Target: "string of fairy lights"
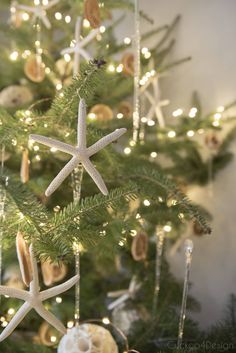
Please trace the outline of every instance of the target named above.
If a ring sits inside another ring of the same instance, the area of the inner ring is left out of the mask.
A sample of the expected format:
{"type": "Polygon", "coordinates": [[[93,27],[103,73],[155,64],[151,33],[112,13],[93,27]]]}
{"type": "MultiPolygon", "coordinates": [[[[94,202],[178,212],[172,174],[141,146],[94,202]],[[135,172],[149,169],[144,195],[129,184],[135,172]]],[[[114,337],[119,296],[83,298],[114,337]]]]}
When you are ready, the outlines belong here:
{"type": "MultiPolygon", "coordinates": [[[[25,49],[21,52],[15,49],[9,53],[9,59],[14,62],[20,59],[26,59],[31,55],[31,51],[29,49],[25,49]]],[[[124,68],[122,63],[109,62],[107,66],[107,71],[111,74],[122,73],[124,68]]],[[[225,109],[224,106],[219,106],[213,116],[212,127],[219,127],[221,119],[225,109]]],[[[16,312],[15,308],[11,307],[7,311],[6,315],[0,317],[0,323],[3,328],[7,326],[9,321],[16,312]]],[[[35,154],[31,161],[28,163],[41,161],[40,149],[39,145],[29,142],[29,147],[35,154]]],[[[151,70],[144,73],[139,82],[140,86],[146,85],[157,73],[155,70],[151,70]]],[[[20,121],[26,124],[26,132],[28,126],[32,124],[32,118],[30,109],[21,112],[20,121]]],[[[70,15],[55,11],[54,16],[55,20],[60,21],[64,21],[66,25],[71,23],[72,19],[70,15]]],[[[176,138],[176,132],[173,128],[167,131],[160,131],[160,134],[170,139],[176,138]]],[[[129,145],[124,147],[123,152],[126,156],[132,153],[132,149],[135,145],[134,141],[130,139],[129,145]]],[[[155,126],[157,122],[153,119],[147,119],[144,115],[141,119],[142,123],[150,127],[155,126]]],[[[151,51],[146,47],[142,47],[141,52],[144,59],[149,60],[152,56],[151,51]]],[[[185,109],[179,108],[172,112],[172,118],[182,118],[185,109]]],[[[198,113],[198,109],[195,107],[191,107],[187,114],[190,119],[194,119],[198,113]]],[[[99,27],[99,32],[96,36],[96,41],[101,41],[102,35],[106,31],[106,27],[103,25],[99,27]]],[[[26,22],[30,20],[30,16],[26,11],[21,11],[20,16],[23,22],[26,22]]],[[[167,222],[161,229],[166,233],[170,233],[172,230],[172,226],[170,222],[167,222]]],[[[44,51],[40,41],[38,40],[34,43],[41,55],[44,51]]],[[[17,10],[17,6],[13,3],[10,9],[11,16],[15,17],[17,10]]],[[[34,3],[37,7],[41,2],[44,6],[48,5],[48,0],[34,0],[34,3]]],[[[193,130],[189,130],[185,133],[188,138],[192,138],[197,133],[193,130]]],[[[125,37],[122,42],[128,46],[132,44],[132,39],[129,37],[125,37]]],[[[90,28],[90,24],[87,19],[83,19],[83,26],[86,30],[90,28]]],[[[63,303],[62,297],[56,297],[53,304],[59,305],[63,303]]],[[[72,59],[70,54],[66,53],[63,57],[66,63],[70,62],[72,59]]],[[[60,92],[62,88],[62,82],[56,82],[55,85],[56,90],[60,92]]],[[[152,202],[146,198],[143,202],[144,207],[150,207],[152,202]]],[[[156,151],[152,151],[149,156],[153,159],[158,158],[158,154],[156,151]]],[[[109,325],[110,321],[108,317],[104,317],[102,321],[105,325],[109,325]]],[[[74,325],[74,321],[70,320],[66,323],[68,328],[72,328],[74,325]]],[[[126,242],[125,236],[118,244],[121,247],[125,246],[126,242]]],[[[93,120],[96,120],[96,114],[89,112],[88,117],[93,120]]],[[[56,343],[58,338],[51,334],[50,339],[52,343],[56,343]]],[[[45,66],[44,68],[47,75],[51,75],[51,68],[45,66]]],[[[142,224],[143,220],[141,215],[137,212],[136,218],[142,224]]],[[[134,229],[130,231],[130,236],[135,237],[138,232],[134,229]]],[[[121,113],[117,113],[116,118],[122,120],[125,116],[121,113]]],[[[12,139],[11,143],[14,147],[18,144],[16,139],[12,139]]],[[[200,135],[204,133],[204,129],[200,129],[196,132],[200,135]]],[[[171,206],[175,206],[177,200],[171,200],[171,206]]],[[[181,213],[177,216],[181,219],[183,219],[185,214],[181,213]]],[[[54,211],[57,213],[61,206],[56,206],[54,211]]],[[[19,219],[23,219],[24,215],[19,212],[19,219]]],[[[160,196],[158,200],[160,203],[165,202],[160,196]]],[[[72,48],[75,44],[73,39],[70,44],[72,48]]],[[[48,123],[44,123],[44,128],[48,128],[48,123]]],[[[56,152],[56,148],[51,148],[51,152],[56,152]]],[[[68,137],[70,133],[66,132],[64,137],[68,137]]],[[[106,236],[106,231],[104,230],[101,235],[106,236]]],[[[19,146],[22,151],[23,146],[19,146]]],[[[104,6],[104,4],[100,4],[100,6],[104,6]]],[[[60,94],[63,95],[62,91],[60,94]]]]}

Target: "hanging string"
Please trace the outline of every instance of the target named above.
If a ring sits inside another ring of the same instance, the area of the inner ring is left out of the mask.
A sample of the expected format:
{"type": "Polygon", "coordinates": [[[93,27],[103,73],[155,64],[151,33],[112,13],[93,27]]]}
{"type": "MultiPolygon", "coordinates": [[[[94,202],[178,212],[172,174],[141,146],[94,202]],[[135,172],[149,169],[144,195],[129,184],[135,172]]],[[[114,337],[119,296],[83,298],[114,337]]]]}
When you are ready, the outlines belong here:
{"type": "Polygon", "coordinates": [[[183,338],[184,326],[185,319],[186,313],[186,306],[188,293],[189,281],[190,270],[191,266],[192,258],[193,246],[193,242],[189,239],[188,238],[185,242],[185,274],[183,292],[181,309],[180,316],[179,324],[178,339],[178,343],[177,341],[178,348],[181,348],[183,338]]]}
{"type": "Polygon", "coordinates": [[[153,316],[155,315],[159,297],[160,287],[161,267],[162,261],[162,257],[164,241],[165,233],[163,229],[159,229],[159,227],[156,227],[156,251],[155,270],[155,285],[154,289],[153,308],[153,316]]]}
{"type": "Polygon", "coordinates": [[[140,98],[139,85],[141,68],[140,57],[140,19],[139,0],[135,0],[135,45],[134,72],[134,102],[133,123],[133,140],[136,144],[139,138],[140,122],[140,98]]]}
{"type": "MultiPolygon", "coordinates": [[[[81,163],[79,166],[75,168],[72,174],[73,195],[73,199],[75,203],[79,203],[81,196],[81,187],[83,175],[83,167],[81,163]]],[[[74,313],[75,323],[77,327],[79,325],[80,317],[80,279],[79,279],[75,287],[75,315],[74,313]]],[[[77,274],[80,278],[80,243],[76,240],[75,240],[73,245],[75,257],[75,268],[76,276],[77,274]]]]}

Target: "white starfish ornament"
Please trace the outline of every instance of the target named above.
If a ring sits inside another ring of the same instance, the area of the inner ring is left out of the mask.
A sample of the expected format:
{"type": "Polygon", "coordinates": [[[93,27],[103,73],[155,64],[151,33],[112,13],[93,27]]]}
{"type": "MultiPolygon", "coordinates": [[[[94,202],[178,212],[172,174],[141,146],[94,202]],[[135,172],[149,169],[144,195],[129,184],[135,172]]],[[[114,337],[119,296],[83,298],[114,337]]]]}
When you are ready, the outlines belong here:
{"type": "Polygon", "coordinates": [[[16,6],[18,9],[33,13],[33,21],[37,18],[41,19],[41,20],[44,24],[46,28],[50,29],[51,28],[51,24],[47,16],[46,10],[47,10],[58,3],[60,1],[58,0],[54,0],[50,1],[50,2],[46,0],[41,4],[40,0],[34,0],[35,6],[31,6],[18,4],[16,6]]]}
{"type": "Polygon", "coordinates": [[[72,171],[80,164],[82,164],[84,168],[92,178],[99,189],[104,195],[108,195],[108,191],[104,182],[100,174],[90,160],[90,157],[95,154],[102,149],[112,142],[115,141],[125,133],[127,129],[123,128],[118,129],[104,137],[89,147],[86,146],[86,104],[84,99],[81,99],[79,104],[78,115],[77,140],[77,146],[75,147],[59,141],[46,137],[39,135],[30,135],[30,139],[37,142],[65,153],[72,155],[71,159],[53,180],[47,189],[45,193],[46,196],[50,196],[61,184],[72,171]]]}
{"type": "Polygon", "coordinates": [[[162,110],[162,107],[168,105],[170,101],[166,100],[161,100],[161,95],[159,83],[159,75],[157,74],[153,68],[154,65],[151,59],[151,67],[150,72],[147,73],[145,78],[146,82],[140,89],[140,96],[144,95],[144,96],[148,101],[150,105],[150,108],[146,116],[147,120],[151,120],[155,115],[160,126],[161,128],[165,127],[165,122],[162,110]],[[152,88],[149,90],[150,86],[152,88]]]}
{"type": "Polygon", "coordinates": [[[77,275],[73,277],[64,283],[41,292],[40,293],[38,272],[37,263],[33,251],[32,244],[30,247],[30,256],[32,268],[32,280],[30,284],[29,291],[22,290],[5,286],[0,286],[0,294],[19,299],[25,301],[25,302],[18,311],[3,331],[0,336],[0,342],[7,338],[21,322],[31,309],[34,309],[42,318],[59,331],[64,334],[66,333],[66,329],[62,323],[51,313],[43,306],[42,302],[48,299],[58,295],[68,290],[73,286],[74,286],[79,279],[79,276],[77,275]]]}
{"type": "Polygon", "coordinates": [[[74,55],[73,71],[73,75],[76,76],[77,75],[79,71],[80,61],[80,55],[84,57],[84,59],[88,61],[92,59],[91,55],[83,48],[92,40],[93,40],[100,31],[100,29],[95,29],[90,32],[87,36],[82,39],[80,38],[81,32],[81,21],[82,21],[81,17],[78,17],[76,22],[75,29],[75,45],[64,49],[61,51],[61,55],[69,54],[73,53],[74,55]]]}

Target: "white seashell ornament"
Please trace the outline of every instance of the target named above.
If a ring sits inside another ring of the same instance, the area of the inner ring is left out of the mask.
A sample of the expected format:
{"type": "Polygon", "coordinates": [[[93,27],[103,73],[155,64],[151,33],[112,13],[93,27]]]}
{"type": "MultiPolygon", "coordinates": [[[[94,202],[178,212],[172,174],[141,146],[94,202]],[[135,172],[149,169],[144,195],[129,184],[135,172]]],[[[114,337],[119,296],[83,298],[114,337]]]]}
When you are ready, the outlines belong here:
{"type": "Polygon", "coordinates": [[[63,336],[59,344],[57,353],[118,353],[118,348],[116,343],[109,331],[103,327],[98,325],[92,324],[83,324],[77,327],[73,327],[72,329],[68,330],[67,334],[63,336]]]}

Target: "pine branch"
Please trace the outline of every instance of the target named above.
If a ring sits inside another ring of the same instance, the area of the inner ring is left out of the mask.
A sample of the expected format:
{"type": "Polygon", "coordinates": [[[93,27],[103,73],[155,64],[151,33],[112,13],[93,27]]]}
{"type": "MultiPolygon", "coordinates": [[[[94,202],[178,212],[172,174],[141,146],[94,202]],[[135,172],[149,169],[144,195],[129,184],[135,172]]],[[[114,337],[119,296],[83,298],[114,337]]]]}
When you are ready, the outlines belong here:
{"type": "Polygon", "coordinates": [[[134,171],[133,176],[134,180],[140,179],[143,182],[138,184],[142,190],[142,184],[145,180],[149,182],[154,186],[156,185],[164,189],[167,194],[177,201],[177,203],[182,209],[190,218],[195,220],[200,225],[202,229],[205,233],[210,234],[211,230],[201,212],[197,206],[191,203],[187,196],[186,196],[180,191],[179,191],[174,183],[164,175],[156,170],[149,168],[138,168],[134,171]]]}

